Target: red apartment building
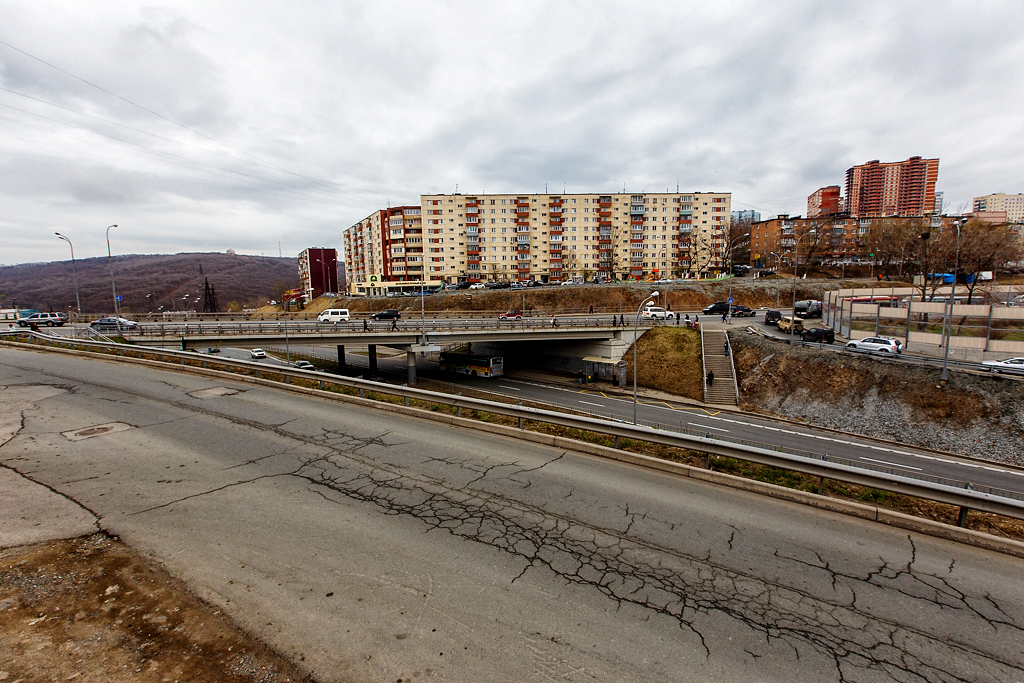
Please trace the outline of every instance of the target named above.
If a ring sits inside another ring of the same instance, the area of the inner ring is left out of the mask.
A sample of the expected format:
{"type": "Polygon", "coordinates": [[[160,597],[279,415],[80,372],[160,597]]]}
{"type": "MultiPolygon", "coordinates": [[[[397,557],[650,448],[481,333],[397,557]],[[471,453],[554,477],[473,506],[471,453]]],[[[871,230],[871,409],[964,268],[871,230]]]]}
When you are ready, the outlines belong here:
{"type": "Polygon", "coordinates": [[[864,217],[882,217],[889,216],[912,217],[930,214],[935,210],[935,186],[938,175],[939,159],[924,159],[917,155],[904,161],[885,163],[875,160],[848,169],[846,179],[846,210],[851,216],[864,217]]]}
{"type": "Polygon", "coordinates": [[[811,218],[826,215],[832,215],[837,214],[842,211],[842,204],[840,196],[840,187],[836,185],[821,188],[817,190],[808,197],[807,202],[807,216],[811,218]]]}

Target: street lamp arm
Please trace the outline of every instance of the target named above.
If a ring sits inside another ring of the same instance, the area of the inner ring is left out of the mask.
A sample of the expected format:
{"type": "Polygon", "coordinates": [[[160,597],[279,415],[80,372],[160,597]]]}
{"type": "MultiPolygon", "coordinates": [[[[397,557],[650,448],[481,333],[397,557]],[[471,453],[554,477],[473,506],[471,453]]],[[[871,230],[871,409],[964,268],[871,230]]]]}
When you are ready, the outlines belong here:
{"type": "Polygon", "coordinates": [[[639,306],[636,313],[634,328],[634,353],[633,374],[634,378],[633,389],[633,423],[637,425],[637,388],[638,366],[638,323],[640,313],[645,304],[656,299],[659,295],[659,291],[653,291],[639,306]]]}

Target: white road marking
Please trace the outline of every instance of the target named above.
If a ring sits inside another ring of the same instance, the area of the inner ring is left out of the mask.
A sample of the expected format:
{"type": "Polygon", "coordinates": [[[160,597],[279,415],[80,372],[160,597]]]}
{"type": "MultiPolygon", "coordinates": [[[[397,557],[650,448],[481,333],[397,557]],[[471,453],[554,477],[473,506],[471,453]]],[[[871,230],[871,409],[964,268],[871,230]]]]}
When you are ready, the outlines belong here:
{"type": "Polygon", "coordinates": [[[859,459],[871,462],[912,470],[921,471],[921,468],[913,467],[887,461],[879,460],[874,459],[865,457],[862,457],[859,459]]]}
{"type": "Polygon", "coordinates": [[[585,401],[580,400],[579,403],[587,404],[588,405],[600,407],[604,407],[604,405],[602,404],[593,403],[585,401]]]}
{"type": "Polygon", "coordinates": [[[521,389],[514,387],[513,387],[506,385],[499,385],[499,387],[513,390],[517,391],[521,391],[521,389]]]}
{"type": "Polygon", "coordinates": [[[725,432],[729,433],[729,430],[720,428],[713,427],[696,423],[690,422],[689,424],[693,426],[698,427],[702,429],[708,429],[712,430],[725,432]]]}

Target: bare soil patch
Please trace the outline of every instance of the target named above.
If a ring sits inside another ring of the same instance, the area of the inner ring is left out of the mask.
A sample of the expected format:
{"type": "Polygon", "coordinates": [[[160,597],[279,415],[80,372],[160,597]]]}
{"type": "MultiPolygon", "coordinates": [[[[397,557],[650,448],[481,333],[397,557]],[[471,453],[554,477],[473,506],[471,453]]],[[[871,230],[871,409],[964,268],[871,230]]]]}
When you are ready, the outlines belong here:
{"type": "MultiPolygon", "coordinates": [[[[700,331],[668,325],[651,329],[638,339],[639,373],[636,381],[642,386],[697,400],[703,399],[701,341],[700,331]]],[[[633,373],[633,350],[631,346],[623,359],[628,362],[627,379],[632,383],[633,373]]]]}
{"type": "Polygon", "coordinates": [[[135,555],[124,545],[103,533],[86,537],[0,550],[0,681],[8,683],[120,681],[127,680],[158,683],[175,682],[285,683],[289,681],[311,681],[294,666],[234,626],[225,616],[190,594],[185,587],[159,567],[135,555]]]}

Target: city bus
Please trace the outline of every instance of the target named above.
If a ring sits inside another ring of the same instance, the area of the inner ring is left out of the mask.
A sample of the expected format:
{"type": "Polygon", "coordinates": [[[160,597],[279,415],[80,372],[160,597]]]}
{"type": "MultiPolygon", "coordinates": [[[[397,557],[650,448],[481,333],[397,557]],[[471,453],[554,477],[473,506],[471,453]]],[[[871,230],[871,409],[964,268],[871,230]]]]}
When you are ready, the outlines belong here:
{"type": "Polygon", "coordinates": [[[439,359],[439,366],[442,372],[447,372],[465,374],[477,377],[497,377],[503,375],[503,358],[484,356],[455,352],[441,352],[439,359]]]}

